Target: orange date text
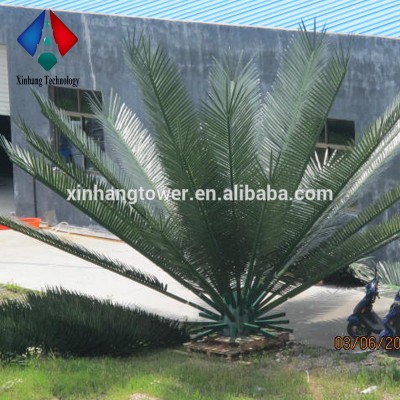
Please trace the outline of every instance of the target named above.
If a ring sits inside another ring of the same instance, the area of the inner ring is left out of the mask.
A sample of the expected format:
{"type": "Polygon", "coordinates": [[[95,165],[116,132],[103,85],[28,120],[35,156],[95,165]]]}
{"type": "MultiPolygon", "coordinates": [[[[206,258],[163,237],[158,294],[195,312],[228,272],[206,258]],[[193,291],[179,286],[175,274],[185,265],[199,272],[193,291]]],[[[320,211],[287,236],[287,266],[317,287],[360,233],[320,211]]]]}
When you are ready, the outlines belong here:
{"type": "Polygon", "coordinates": [[[354,350],[358,348],[362,350],[400,350],[400,336],[390,337],[385,337],[377,338],[373,336],[368,337],[366,336],[360,336],[353,338],[349,336],[335,336],[334,341],[334,348],[337,350],[354,350]]]}

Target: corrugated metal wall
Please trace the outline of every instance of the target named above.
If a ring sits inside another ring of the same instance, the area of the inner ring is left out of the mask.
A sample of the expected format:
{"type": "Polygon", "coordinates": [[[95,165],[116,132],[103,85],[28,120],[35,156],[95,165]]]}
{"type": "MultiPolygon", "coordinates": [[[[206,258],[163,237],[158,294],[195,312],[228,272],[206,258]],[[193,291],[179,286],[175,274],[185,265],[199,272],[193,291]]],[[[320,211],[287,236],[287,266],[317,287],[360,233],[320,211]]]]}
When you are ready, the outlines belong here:
{"type": "Polygon", "coordinates": [[[274,27],[288,29],[297,29],[302,19],[307,27],[312,30],[315,18],[317,23],[317,30],[321,30],[325,26],[330,32],[372,35],[394,37],[400,37],[400,0],[394,0],[226,0],[115,0],[111,1],[89,0],[50,1],[46,0],[0,0],[0,4],[34,8],[97,13],[167,19],[242,25],[274,27]]]}

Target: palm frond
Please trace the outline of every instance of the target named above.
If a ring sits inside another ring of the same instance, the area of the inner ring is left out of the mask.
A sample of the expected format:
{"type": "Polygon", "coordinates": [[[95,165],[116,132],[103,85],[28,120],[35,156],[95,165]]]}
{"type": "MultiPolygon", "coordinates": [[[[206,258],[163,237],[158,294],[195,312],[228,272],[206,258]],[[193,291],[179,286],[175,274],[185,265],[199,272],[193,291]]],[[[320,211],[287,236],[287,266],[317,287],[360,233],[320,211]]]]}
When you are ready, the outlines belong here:
{"type": "MultiPolygon", "coordinates": [[[[353,235],[330,252],[325,252],[317,251],[305,259],[300,263],[287,270],[287,275],[282,274],[279,278],[281,282],[279,285],[288,290],[280,298],[271,302],[260,309],[259,312],[261,314],[274,308],[288,299],[305,290],[336,271],[343,266],[352,264],[361,258],[365,255],[377,250],[400,237],[400,212],[389,220],[373,226],[364,231],[353,235]],[[296,279],[296,276],[301,277],[301,279],[296,279]]],[[[267,287],[264,289],[273,291],[273,287],[267,287]]]]}
{"type": "Polygon", "coordinates": [[[400,290],[400,263],[397,261],[378,261],[373,267],[371,263],[367,263],[363,260],[359,260],[359,261],[350,265],[350,267],[355,277],[367,283],[372,280],[375,276],[375,267],[376,269],[377,275],[379,278],[379,290],[384,293],[393,294],[400,290]]]}
{"type": "Polygon", "coordinates": [[[267,94],[260,133],[261,141],[260,159],[265,169],[269,170],[271,158],[273,169],[268,173],[288,189],[290,194],[298,187],[309,159],[314,152],[314,148],[327,116],[343,80],[346,72],[349,58],[342,50],[330,52],[327,34],[308,33],[303,27],[301,33],[294,39],[281,64],[271,92],[267,94]]]}
{"type": "MultiPolygon", "coordinates": [[[[272,91],[267,94],[259,133],[262,137],[259,155],[261,163],[268,174],[271,187],[277,190],[286,190],[289,199],[293,199],[295,190],[299,188],[311,157],[315,150],[316,143],[345,75],[349,58],[341,49],[337,52],[330,52],[328,39],[325,34],[309,34],[304,28],[292,43],[279,69],[272,91]]],[[[264,258],[271,258],[272,254],[281,251],[282,241],[291,241],[286,236],[291,233],[292,223],[287,213],[292,203],[292,200],[267,202],[261,210],[258,222],[247,282],[251,282],[253,278],[263,271],[265,263],[264,258]],[[288,229],[280,229],[284,224],[289,224],[288,229]],[[257,258],[263,260],[257,264],[257,258]],[[261,270],[257,269],[260,264],[261,270]]]]}
{"type": "Polygon", "coordinates": [[[166,292],[167,286],[160,282],[156,276],[144,273],[141,271],[109,257],[96,251],[92,251],[87,249],[83,246],[60,237],[50,232],[35,229],[19,221],[9,217],[0,216],[0,224],[8,227],[16,231],[41,241],[52,246],[65,251],[82,259],[88,261],[101,267],[149,287],[160,292],[166,292]]]}
{"type": "Polygon", "coordinates": [[[116,260],[96,251],[90,250],[81,245],[60,237],[53,233],[35,229],[21,222],[9,217],[0,216],[0,224],[8,227],[16,231],[67,252],[86,261],[88,261],[105,269],[118,274],[129,279],[159,292],[166,296],[171,298],[177,301],[195,308],[209,316],[217,316],[214,312],[199,305],[174,294],[168,291],[167,285],[159,281],[159,279],[153,275],[144,272],[120,261],[116,260]]]}
{"type": "Polygon", "coordinates": [[[224,273],[224,260],[221,256],[213,226],[213,222],[218,214],[215,210],[217,202],[205,202],[196,200],[196,192],[200,189],[207,189],[214,174],[208,147],[200,128],[198,115],[189,96],[181,75],[172,61],[160,45],[153,49],[151,42],[141,36],[134,38],[126,43],[128,61],[140,87],[144,102],[147,107],[149,119],[153,127],[157,146],[168,183],[175,188],[188,191],[188,197],[194,200],[182,201],[176,203],[184,236],[185,247],[191,256],[191,263],[202,275],[207,277],[218,289],[222,293],[230,292],[229,280],[224,273]],[[220,268],[220,279],[216,280],[212,268],[220,268]]]}
{"type": "MultiPolygon", "coordinates": [[[[111,159],[101,148],[97,142],[90,137],[79,127],[72,123],[71,119],[65,111],[56,106],[54,102],[46,98],[40,92],[32,91],[40,107],[43,114],[85,157],[91,161],[96,169],[113,187],[118,188],[130,189],[135,187],[134,183],[121,169],[118,164],[111,159]]],[[[142,207],[150,207],[150,204],[143,204],[142,207]]]]}
{"type": "Polygon", "coordinates": [[[343,155],[338,153],[335,149],[331,155],[329,149],[325,149],[324,154],[322,160],[318,155],[316,150],[313,155],[310,159],[299,186],[300,189],[308,189],[312,187],[320,174],[325,170],[333,167],[334,163],[339,163],[341,158],[343,155]]]}
{"type": "MultiPolygon", "coordinates": [[[[107,100],[103,100],[103,103],[98,99],[94,97],[89,97],[89,101],[91,108],[95,115],[102,125],[108,142],[111,148],[114,159],[135,186],[132,189],[152,190],[156,192],[167,191],[162,168],[153,138],[145,128],[138,118],[117,95],[111,92],[107,100]]],[[[165,214],[169,215],[169,205],[156,198],[152,204],[165,214]]]]}
{"type": "MultiPolygon", "coordinates": [[[[126,203],[122,201],[110,203],[106,201],[94,201],[89,198],[71,199],[70,203],[85,213],[156,264],[176,280],[211,305],[218,308],[215,304],[203,295],[200,288],[206,289],[210,296],[220,302],[220,297],[211,289],[209,284],[194,270],[177,247],[165,240],[164,234],[168,231],[166,226],[161,225],[159,230],[151,229],[140,229],[142,219],[134,214],[126,203]]],[[[83,187],[93,189],[96,185],[105,192],[107,190],[107,186],[77,166],[65,164],[57,154],[53,156],[52,161],[58,161],[60,170],[56,170],[47,163],[45,158],[32,154],[9,143],[2,137],[0,137],[0,144],[6,151],[12,161],[18,166],[65,199],[69,198],[69,190],[80,188],[79,183],[84,181],[83,187]],[[71,175],[77,177],[77,181],[71,179],[71,175]],[[68,174],[63,172],[68,170],[68,174]]],[[[51,148],[47,146],[46,150],[51,154],[51,148]]],[[[37,144],[41,139],[36,135],[37,144]]]]}
{"type": "MultiPolygon", "coordinates": [[[[260,186],[260,179],[261,173],[256,157],[256,146],[255,139],[258,111],[261,104],[259,78],[253,62],[244,63],[242,59],[234,60],[227,57],[220,63],[215,60],[210,75],[210,88],[207,101],[204,105],[201,113],[203,124],[202,128],[210,147],[210,152],[215,162],[215,170],[217,174],[217,180],[214,184],[218,197],[222,198],[225,189],[229,189],[233,193],[239,185],[255,188],[260,186]]],[[[245,268],[251,248],[251,242],[242,234],[246,221],[252,226],[253,220],[248,218],[250,206],[259,209],[257,202],[250,204],[244,204],[239,201],[224,201],[224,206],[219,207],[218,216],[224,223],[218,233],[218,241],[222,250],[224,262],[228,264],[238,283],[245,268]],[[231,243],[237,243],[233,249],[231,243]]]]}
{"type": "MultiPolygon", "coordinates": [[[[340,161],[335,163],[329,168],[323,169],[319,175],[315,185],[311,186],[314,190],[325,189],[331,190],[334,200],[318,201],[304,201],[294,204],[287,214],[286,219],[291,226],[284,231],[292,235],[291,245],[286,247],[284,251],[284,259],[280,261],[283,266],[281,270],[285,271],[289,266],[294,264],[308,252],[318,245],[318,238],[325,235],[324,231],[329,233],[327,239],[343,224],[340,215],[350,203],[352,196],[356,191],[360,192],[376,175],[399,151],[400,131],[399,121],[400,117],[400,99],[395,99],[392,106],[368,128],[358,143],[341,157],[340,161]]],[[[375,212],[375,216],[380,214],[375,212]]]]}

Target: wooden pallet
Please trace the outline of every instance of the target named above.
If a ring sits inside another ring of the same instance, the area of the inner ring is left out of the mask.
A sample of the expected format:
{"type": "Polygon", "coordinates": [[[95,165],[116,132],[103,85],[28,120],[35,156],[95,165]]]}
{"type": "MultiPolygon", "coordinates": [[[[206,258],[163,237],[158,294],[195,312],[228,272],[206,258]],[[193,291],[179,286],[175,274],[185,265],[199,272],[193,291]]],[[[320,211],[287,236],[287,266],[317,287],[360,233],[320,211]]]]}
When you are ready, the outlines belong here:
{"type": "Polygon", "coordinates": [[[238,338],[234,344],[229,343],[229,338],[220,336],[209,336],[201,340],[201,341],[185,343],[184,346],[188,352],[192,353],[197,352],[209,355],[220,356],[232,361],[239,359],[245,354],[251,354],[266,349],[282,348],[289,340],[289,334],[282,332],[275,338],[267,337],[259,335],[252,335],[238,338]]]}

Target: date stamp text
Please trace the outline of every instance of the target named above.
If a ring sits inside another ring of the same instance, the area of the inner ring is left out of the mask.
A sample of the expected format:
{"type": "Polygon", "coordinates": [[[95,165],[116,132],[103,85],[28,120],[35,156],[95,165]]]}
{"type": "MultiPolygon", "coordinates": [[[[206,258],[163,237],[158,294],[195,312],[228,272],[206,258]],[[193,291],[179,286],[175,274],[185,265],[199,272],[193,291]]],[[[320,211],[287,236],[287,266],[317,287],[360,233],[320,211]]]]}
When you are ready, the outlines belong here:
{"type": "Polygon", "coordinates": [[[373,336],[368,337],[366,336],[360,336],[353,338],[349,336],[335,336],[334,341],[334,348],[337,350],[355,350],[357,347],[362,350],[400,350],[400,336],[390,337],[385,337],[377,338],[373,336]]]}

